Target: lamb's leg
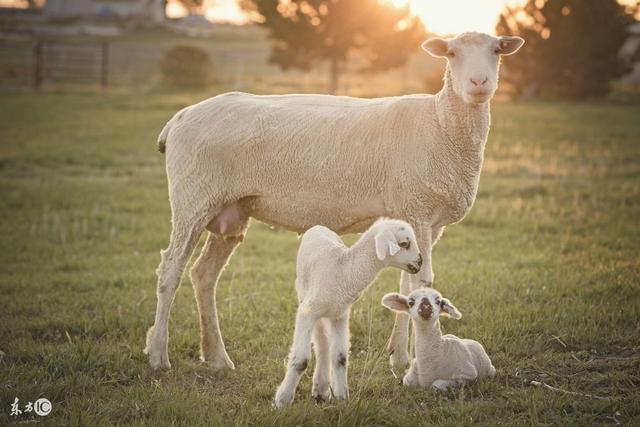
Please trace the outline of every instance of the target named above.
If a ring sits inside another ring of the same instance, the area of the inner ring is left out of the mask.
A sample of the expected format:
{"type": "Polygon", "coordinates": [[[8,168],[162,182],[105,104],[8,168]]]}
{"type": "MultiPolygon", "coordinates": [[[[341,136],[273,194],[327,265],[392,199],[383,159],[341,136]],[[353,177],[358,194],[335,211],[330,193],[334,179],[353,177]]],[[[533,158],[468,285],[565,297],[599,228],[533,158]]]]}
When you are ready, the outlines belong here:
{"type": "Polygon", "coordinates": [[[276,392],[274,404],[276,408],[280,409],[291,404],[302,373],[306,370],[310,354],[310,344],[312,332],[316,322],[316,318],[308,314],[304,314],[304,305],[301,304],[297,313],[293,344],[288,358],[287,371],[284,379],[276,392]]]}
{"type": "MultiPolygon", "coordinates": [[[[403,271],[401,274],[400,293],[406,295],[421,286],[432,286],[433,281],[432,260],[432,229],[430,225],[426,224],[414,225],[416,237],[423,259],[423,264],[420,272],[414,275],[410,275],[403,271]]],[[[390,354],[390,363],[393,369],[403,370],[409,363],[408,340],[409,318],[407,314],[403,313],[396,313],[396,317],[389,343],[388,350],[390,354]]],[[[441,227],[436,229],[438,238],[441,233],[441,227]]]]}
{"type": "Polygon", "coordinates": [[[417,363],[415,359],[411,362],[411,366],[410,368],[404,377],[402,381],[402,385],[409,387],[417,387],[419,384],[418,374],[417,367],[417,363]]]}
{"type": "Polygon", "coordinates": [[[450,388],[457,386],[457,381],[453,380],[435,380],[432,384],[432,388],[439,390],[444,391],[450,388]]]}
{"type": "Polygon", "coordinates": [[[332,331],[331,336],[331,362],[332,366],[331,375],[332,391],[334,396],[338,399],[348,399],[348,382],[347,378],[348,370],[348,357],[350,344],[349,333],[349,312],[346,312],[341,318],[331,320],[332,331]]]}
{"type": "Polygon", "coordinates": [[[191,255],[200,235],[204,228],[204,224],[197,222],[179,221],[174,216],[173,227],[168,248],[161,252],[161,262],[157,270],[158,277],[157,288],[157,307],[154,325],[147,331],[146,347],[144,351],[149,357],[149,362],[152,369],[162,368],[167,369],[171,367],[168,355],[168,322],[171,306],[185,267],[191,255]]]}
{"type": "Polygon", "coordinates": [[[231,369],[235,368],[225,349],[224,343],[220,332],[216,306],[216,288],[219,277],[236,247],[242,242],[242,236],[224,237],[210,232],[199,257],[190,271],[199,313],[201,337],[200,342],[200,354],[202,360],[215,369],[221,369],[227,367],[231,369]]]}
{"type": "Polygon", "coordinates": [[[330,363],[330,345],[329,338],[327,334],[326,319],[319,319],[316,323],[313,333],[313,346],[316,360],[316,364],[313,378],[312,397],[319,402],[327,400],[331,397],[329,385],[331,364],[330,363]]]}

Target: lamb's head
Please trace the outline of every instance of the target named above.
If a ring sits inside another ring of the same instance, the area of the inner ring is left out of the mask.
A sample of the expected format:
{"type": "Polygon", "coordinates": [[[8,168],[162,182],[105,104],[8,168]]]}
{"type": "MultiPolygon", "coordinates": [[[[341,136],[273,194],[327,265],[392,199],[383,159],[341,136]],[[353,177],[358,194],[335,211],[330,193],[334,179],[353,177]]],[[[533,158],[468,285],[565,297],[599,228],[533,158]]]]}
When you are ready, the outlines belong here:
{"type": "Polygon", "coordinates": [[[379,260],[383,262],[385,266],[390,266],[399,268],[414,274],[419,272],[423,261],[416,239],[413,228],[407,223],[399,220],[381,219],[375,223],[372,229],[374,236],[376,254],[379,260]]]}
{"type": "Polygon", "coordinates": [[[444,298],[437,290],[430,288],[422,288],[414,291],[407,296],[402,295],[398,293],[390,293],[385,295],[382,300],[382,305],[391,310],[395,311],[408,313],[413,319],[419,321],[433,321],[439,318],[439,316],[447,316],[459,320],[462,316],[458,310],[448,299],[444,298]]]}
{"type": "Polygon", "coordinates": [[[489,101],[493,95],[497,87],[500,57],[513,54],[518,51],[525,41],[521,38],[516,36],[507,36],[495,37],[487,34],[471,32],[461,34],[454,38],[449,39],[433,38],[424,42],[422,48],[435,57],[445,57],[448,62],[445,79],[451,79],[454,93],[468,103],[479,104],[489,101]]]}

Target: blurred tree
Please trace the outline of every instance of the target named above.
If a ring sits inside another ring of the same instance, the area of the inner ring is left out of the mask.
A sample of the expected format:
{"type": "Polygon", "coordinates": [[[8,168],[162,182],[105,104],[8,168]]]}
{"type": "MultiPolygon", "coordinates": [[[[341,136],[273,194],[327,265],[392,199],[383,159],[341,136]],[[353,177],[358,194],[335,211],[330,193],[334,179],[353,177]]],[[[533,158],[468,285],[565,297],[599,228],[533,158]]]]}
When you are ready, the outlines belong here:
{"type": "Polygon", "coordinates": [[[202,11],[204,3],[204,0],[178,0],[181,5],[190,13],[198,13],[202,11]]]}
{"type": "Polygon", "coordinates": [[[538,94],[578,98],[607,94],[609,82],[624,73],[624,67],[618,57],[618,51],[626,37],[626,28],[634,20],[633,16],[639,6],[622,6],[615,0],[529,0],[524,6],[506,9],[502,14],[496,29],[498,34],[514,34],[525,38],[526,42],[521,51],[513,58],[505,58],[505,79],[514,84],[520,94],[538,94]]]}
{"type": "Polygon", "coordinates": [[[366,64],[361,71],[382,71],[403,65],[407,60],[411,52],[417,48],[424,35],[424,29],[418,18],[411,16],[408,7],[396,7],[390,0],[240,0],[241,6],[255,16],[260,24],[269,29],[269,36],[273,42],[270,62],[277,64],[283,69],[296,68],[308,71],[318,61],[328,61],[330,65],[330,77],[329,92],[334,94],[338,87],[340,72],[352,51],[359,51],[365,60],[366,64]]]}

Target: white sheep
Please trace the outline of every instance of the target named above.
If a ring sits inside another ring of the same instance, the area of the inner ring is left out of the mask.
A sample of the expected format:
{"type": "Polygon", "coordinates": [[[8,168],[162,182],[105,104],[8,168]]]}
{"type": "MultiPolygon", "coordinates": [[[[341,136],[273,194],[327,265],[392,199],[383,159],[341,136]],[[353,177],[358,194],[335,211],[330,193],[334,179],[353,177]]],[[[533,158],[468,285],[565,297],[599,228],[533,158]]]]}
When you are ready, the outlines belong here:
{"type": "Polygon", "coordinates": [[[303,235],[298,252],[296,287],[299,304],[296,317],[294,339],[289,356],[286,375],[278,389],[275,398],[275,406],[280,409],[292,402],[300,377],[305,370],[310,356],[310,344],[312,340],[316,359],[316,366],[313,378],[312,396],[319,401],[329,398],[331,391],[338,400],[348,398],[347,371],[349,344],[349,317],[351,306],[372,283],[384,267],[396,267],[412,273],[417,273],[423,263],[413,230],[409,224],[403,221],[384,219],[378,221],[349,249],[337,234],[323,226],[315,226],[303,235]]]}
{"type": "MultiPolygon", "coordinates": [[[[424,43],[423,48],[433,55],[449,58],[443,88],[437,95],[415,95],[374,99],[313,95],[284,95],[262,96],[238,93],[220,95],[181,110],[164,127],[158,141],[161,151],[166,151],[166,166],[172,215],[172,230],[169,245],[161,254],[162,260],[158,268],[156,318],[148,333],[146,350],[152,368],[169,368],[168,343],[168,322],[171,305],[186,265],[201,234],[208,229],[209,237],[191,271],[200,317],[202,359],[215,368],[235,367],[226,352],[219,328],[215,300],[215,288],[219,275],[246,232],[250,217],[300,233],[315,225],[323,225],[339,234],[364,231],[381,216],[403,219],[413,226],[424,258],[424,266],[411,282],[407,273],[402,273],[401,292],[406,294],[420,283],[430,285],[433,281],[431,252],[445,225],[462,220],[475,200],[490,122],[488,102],[496,88],[500,56],[515,53],[524,41],[516,37],[497,37],[476,33],[465,33],[451,40],[433,39],[424,43]]],[[[407,341],[408,318],[401,314],[396,320],[390,346],[392,365],[401,366],[408,364],[407,341]]]]}
{"type": "Polygon", "coordinates": [[[443,390],[461,383],[494,376],[496,371],[482,345],[476,341],[468,339],[461,339],[453,335],[448,334],[443,336],[440,327],[439,316],[449,316],[455,319],[459,319],[463,316],[451,302],[434,289],[424,288],[413,291],[407,296],[396,293],[391,293],[384,296],[381,302],[384,306],[394,311],[408,314],[412,318],[415,334],[415,358],[403,380],[403,385],[417,387],[432,387],[443,390]]]}

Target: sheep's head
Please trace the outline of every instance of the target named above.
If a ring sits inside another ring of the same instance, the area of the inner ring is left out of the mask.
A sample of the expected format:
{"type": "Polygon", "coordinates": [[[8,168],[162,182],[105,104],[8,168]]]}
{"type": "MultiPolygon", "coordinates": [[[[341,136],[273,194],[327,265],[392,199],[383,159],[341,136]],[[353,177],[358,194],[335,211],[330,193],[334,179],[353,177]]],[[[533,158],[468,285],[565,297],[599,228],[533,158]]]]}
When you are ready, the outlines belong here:
{"type": "Polygon", "coordinates": [[[379,260],[387,266],[397,267],[414,274],[419,272],[423,262],[413,229],[408,223],[398,220],[381,219],[375,224],[373,229],[374,235],[376,254],[379,260]]]}
{"type": "Polygon", "coordinates": [[[518,51],[525,41],[521,38],[516,36],[507,36],[495,37],[487,34],[473,33],[464,33],[454,38],[449,39],[433,38],[424,42],[422,48],[435,57],[444,57],[448,60],[447,78],[451,79],[454,92],[467,103],[481,104],[490,100],[497,87],[500,57],[513,54],[518,51]]]}
{"type": "Polygon", "coordinates": [[[408,313],[413,319],[421,321],[432,321],[439,318],[439,316],[447,316],[455,319],[459,319],[463,316],[452,303],[441,295],[437,290],[430,288],[422,288],[414,291],[407,296],[402,295],[398,293],[390,293],[385,295],[382,300],[382,305],[391,310],[395,311],[408,313]]]}

